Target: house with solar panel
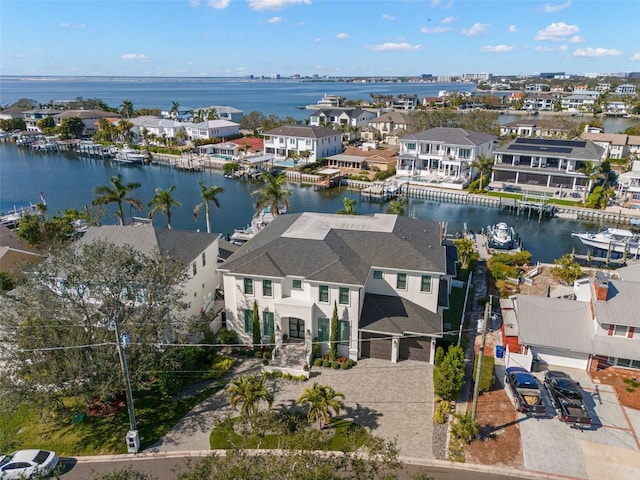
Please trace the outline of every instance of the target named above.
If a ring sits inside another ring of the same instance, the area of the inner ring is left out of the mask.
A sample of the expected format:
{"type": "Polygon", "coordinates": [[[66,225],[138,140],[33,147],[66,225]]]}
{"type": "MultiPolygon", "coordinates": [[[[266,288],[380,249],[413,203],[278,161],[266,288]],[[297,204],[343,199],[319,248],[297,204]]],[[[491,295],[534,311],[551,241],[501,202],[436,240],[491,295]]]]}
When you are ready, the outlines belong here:
{"type": "Polygon", "coordinates": [[[329,352],[333,311],[337,309],[338,355],[355,360],[366,357],[383,358],[395,363],[406,358],[434,363],[436,339],[443,336],[443,311],[449,308],[449,298],[455,267],[455,248],[443,246],[439,223],[386,214],[355,216],[304,212],[279,216],[219,266],[224,287],[226,327],[237,332],[241,342],[250,346],[253,342],[252,310],[255,302],[258,306],[262,343],[276,345],[274,358],[299,358],[298,371],[310,359],[312,342],[319,342],[324,353],[329,352]]]}
{"type": "Polygon", "coordinates": [[[560,140],[526,137],[521,137],[495,149],[494,154],[495,161],[492,174],[491,181],[525,188],[529,186],[542,187],[553,189],[562,188],[573,191],[581,190],[589,187],[589,179],[582,171],[588,163],[597,166],[606,159],[606,149],[589,140],[560,140]]]}

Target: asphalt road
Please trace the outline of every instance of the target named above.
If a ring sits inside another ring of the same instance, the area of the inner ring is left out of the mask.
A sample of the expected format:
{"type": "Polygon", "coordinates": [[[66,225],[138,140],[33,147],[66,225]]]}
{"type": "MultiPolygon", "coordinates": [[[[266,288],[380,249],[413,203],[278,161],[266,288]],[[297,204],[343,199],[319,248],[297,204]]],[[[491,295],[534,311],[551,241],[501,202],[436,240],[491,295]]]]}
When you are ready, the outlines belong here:
{"type": "MultiPolygon", "coordinates": [[[[147,457],[128,461],[97,461],[77,463],[73,458],[63,458],[64,469],[59,478],[63,480],[91,480],[94,473],[100,473],[115,472],[129,465],[135,470],[152,475],[155,480],[175,480],[178,471],[186,470],[188,459],[184,457],[172,458],[147,457]]],[[[404,472],[399,475],[400,480],[411,480],[418,472],[424,472],[436,480],[508,480],[522,478],[534,478],[530,476],[522,477],[506,475],[498,473],[482,472],[457,468],[434,466],[426,467],[407,465],[404,472]]]]}

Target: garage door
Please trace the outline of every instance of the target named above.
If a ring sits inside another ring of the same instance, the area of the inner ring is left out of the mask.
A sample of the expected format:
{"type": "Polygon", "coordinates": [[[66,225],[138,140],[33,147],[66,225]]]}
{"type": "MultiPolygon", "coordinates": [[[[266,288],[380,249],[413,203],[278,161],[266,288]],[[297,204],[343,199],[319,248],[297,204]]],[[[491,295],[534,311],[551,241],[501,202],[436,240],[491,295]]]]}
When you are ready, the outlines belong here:
{"type": "Polygon", "coordinates": [[[430,337],[412,337],[408,338],[401,338],[400,343],[399,360],[406,360],[406,359],[430,362],[431,341],[430,337]]]}
{"type": "Polygon", "coordinates": [[[363,358],[377,358],[391,360],[392,342],[389,336],[379,335],[362,331],[361,337],[362,338],[360,356],[363,358]]]}
{"type": "Polygon", "coordinates": [[[571,352],[560,351],[549,348],[532,347],[532,352],[534,355],[534,359],[537,355],[543,365],[539,368],[544,369],[556,367],[561,367],[574,368],[583,370],[587,370],[588,358],[588,354],[583,354],[571,352]]]}

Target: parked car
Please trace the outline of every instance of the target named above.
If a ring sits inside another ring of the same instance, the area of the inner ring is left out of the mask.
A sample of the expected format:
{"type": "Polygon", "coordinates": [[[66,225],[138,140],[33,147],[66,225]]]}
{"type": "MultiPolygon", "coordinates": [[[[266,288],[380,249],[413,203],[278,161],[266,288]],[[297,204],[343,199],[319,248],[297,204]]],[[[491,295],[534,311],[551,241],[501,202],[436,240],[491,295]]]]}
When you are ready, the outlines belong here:
{"type": "Polygon", "coordinates": [[[572,379],[566,373],[559,371],[546,371],[544,378],[544,383],[550,395],[552,402],[558,413],[559,420],[567,423],[576,428],[582,428],[590,426],[592,422],[591,416],[584,404],[582,393],[579,384],[572,379]]]}
{"type": "Polygon", "coordinates": [[[510,367],[506,369],[505,384],[509,386],[515,400],[517,410],[528,416],[546,416],[546,408],[536,378],[529,372],[523,368],[519,367],[510,367]]]}
{"type": "Polygon", "coordinates": [[[0,455],[0,479],[4,480],[15,479],[28,479],[36,475],[43,477],[51,474],[58,464],[59,458],[54,452],[50,451],[34,449],[21,450],[5,455],[0,455]]]}

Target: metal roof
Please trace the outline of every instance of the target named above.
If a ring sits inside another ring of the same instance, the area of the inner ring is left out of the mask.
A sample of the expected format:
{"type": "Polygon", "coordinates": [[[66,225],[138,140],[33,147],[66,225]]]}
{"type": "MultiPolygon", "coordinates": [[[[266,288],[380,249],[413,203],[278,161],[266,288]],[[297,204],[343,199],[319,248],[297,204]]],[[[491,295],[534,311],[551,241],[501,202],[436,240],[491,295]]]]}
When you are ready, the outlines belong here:
{"type": "Polygon", "coordinates": [[[323,126],[286,125],[264,132],[263,135],[274,136],[282,136],[306,138],[322,138],[332,136],[339,136],[340,132],[336,130],[333,130],[323,126]]]}
{"type": "Polygon", "coordinates": [[[601,323],[630,326],[633,326],[640,329],[640,316],[638,312],[640,293],[640,283],[636,282],[628,282],[609,279],[607,297],[606,301],[601,301],[595,300],[594,305],[597,321],[601,323]]]}
{"type": "Polygon", "coordinates": [[[440,243],[440,228],[438,223],[384,214],[355,216],[304,212],[280,215],[222,264],[220,269],[234,273],[270,277],[298,276],[310,280],[363,286],[372,267],[389,268],[402,271],[432,272],[443,275],[446,271],[445,249],[440,243]]]}
{"type": "Polygon", "coordinates": [[[410,135],[402,137],[403,140],[424,140],[443,143],[449,145],[472,146],[477,146],[497,139],[496,136],[464,129],[460,128],[444,127],[437,127],[410,135]]]}

